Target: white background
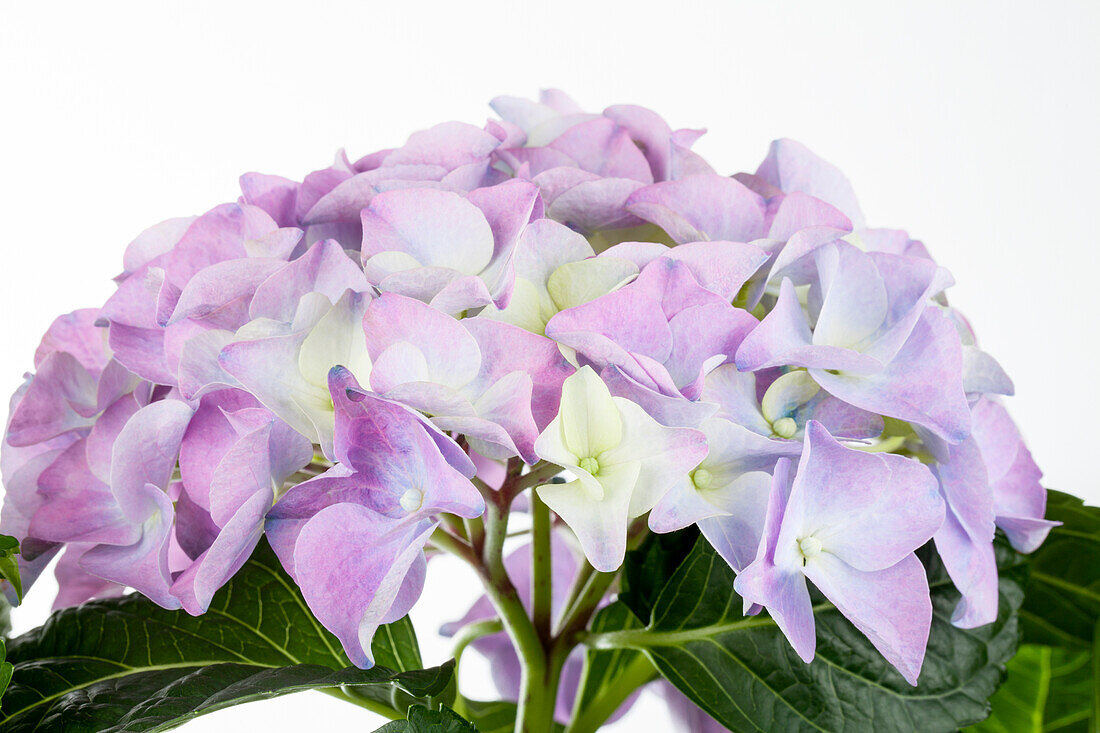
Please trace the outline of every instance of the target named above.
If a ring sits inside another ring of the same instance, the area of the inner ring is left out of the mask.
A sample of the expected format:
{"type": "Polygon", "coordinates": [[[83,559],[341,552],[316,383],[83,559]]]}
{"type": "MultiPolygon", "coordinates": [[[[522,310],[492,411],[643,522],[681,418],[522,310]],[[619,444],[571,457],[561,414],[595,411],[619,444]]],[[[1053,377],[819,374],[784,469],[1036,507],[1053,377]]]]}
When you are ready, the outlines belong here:
{"type": "MultiPolygon", "coordinates": [[[[5,222],[0,267],[0,389],[15,389],[43,330],[57,313],[99,304],[109,295],[125,244],[141,229],[167,217],[198,213],[237,196],[237,175],[254,170],[300,178],[345,146],[352,157],[401,143],[409,132],[449,118],[482,123],[494,94],[534,95],[541,86],[559,86],[593,111],[621,101],[651,106],[677,126],[710,127],[697,147],[721,172],[753,171],[774,137],[795,137],[843,169],[854,183],[870,225],[908,228],[957,278],[951,301],[969,315],[985,346],[1014,377],[1018,394],[1009,404],[1051,485],[1100,502],[1096,473],[1098,396],[1100,151],[1100,6],[1092,0],[1042,2],[600,2],[593,0],[412,2],[0,2],[0,221],[5,222]]],[[[321,723],[329,730],[371,730],[363,712],[317,693],[222,712],[187,725],[186,731],[291,730],[321,723]]],[[[477,590],[443,565],[435,567],[417,613],[429,662],[447,657],[447,643],[432,640],[432,627],[461,611],[477,590]]],[[[640,704],[616,731],[667,731],[665,713],[652,701],[640,704]]],[[[53,590],[47,577],[15,616],[18,631],[40,623],[53,590]]],[[[475,668],[467,689],[488,696],[483,664],[475,668]]]]}

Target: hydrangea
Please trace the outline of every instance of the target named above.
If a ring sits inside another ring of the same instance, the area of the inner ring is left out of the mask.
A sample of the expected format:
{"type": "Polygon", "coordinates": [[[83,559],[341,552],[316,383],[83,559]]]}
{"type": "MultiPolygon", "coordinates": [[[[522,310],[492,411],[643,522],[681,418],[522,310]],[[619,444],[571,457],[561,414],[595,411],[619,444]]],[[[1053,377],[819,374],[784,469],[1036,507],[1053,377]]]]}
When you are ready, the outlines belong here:
{"type": "MultiPolygon", "coordinates": [[[[375,629],[405,615],[421,594],[427,561],[438,549],[484,550],[473,527],[524,509],[553,512],[554,614],[565,613],[573,577],[617,571],[631,542],[695,525],[738,576],[732,587],[749,613],[769,613],[805,662],[815,656],[814,586],[914,685],[920,674],[932,618],[928,583],[916,550],[932,541],[961,596],[952,623],[967,628],[991,622],[999,610],[993,539],[998,527],[1021,553],[1036,550],[1050,529],[1039,472],[1001,400],[1013,385],[946,297],[953,277],[903,231],[868,228],[852,188],[839,171],[796,142],[777,140],[754,173],[726,177],[690,149],[702,130],[674,130],[649,109],[626,105],[588,114],[562,93],[548,90],[536,101],[500,96],[485,127],[452,122],[413,134],[403,146],[333,163],[298,180],[255,173],[242,175],[240,200],[151,227],[126,247],[116,292],[101,306],[58,317],[34,354],[34,371],[13,397],[1,456],[5,497],[0,530],[22,541],[21,569],[28,585],[58,552],[59,607],[135,589],[159,605],[199,615],[265,536],[318,620],[337,637],[354,665],[370,667],[375,629]]],[[[519,697],[517,658],[500,636],[476,644],[496,659],[502,695],[519,697]]],[[[500,562],[530,608],[533,550],[526,548],[500,562]]],[[[464,620],[493,618],[492,592],[464,620]]],[[[567,720],[573,693],[556,700],[558,719],[567,720]]],[[[704,720],[673,694],[686,719],[704,720]]]]}

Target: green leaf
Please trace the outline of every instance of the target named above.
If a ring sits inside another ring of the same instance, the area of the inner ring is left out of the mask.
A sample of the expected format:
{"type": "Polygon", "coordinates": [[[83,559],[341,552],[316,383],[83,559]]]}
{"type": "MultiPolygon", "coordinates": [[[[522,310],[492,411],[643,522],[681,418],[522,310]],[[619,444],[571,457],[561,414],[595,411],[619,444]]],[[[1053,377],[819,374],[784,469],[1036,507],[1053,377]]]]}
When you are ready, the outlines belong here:
{"type": "Polygon", "coordinates": [[[480,733],[510,733],[514,730],[518,712],[516,703],[503,701],[493,701],[487,702],[472,700],[464,700],[464,714],[473,722],[480,733]]]}
{"type": "Polygon", "coordinates": [[[992,700],[992,716],[971,730],[985,731],[1100,731],[1100,508],[1085,506],[1080,499],[1055,491],[1048,491],[1047,517],[1064,523],[1053,529],[1044,544],[1030,556],[1030,575],[1021,612],[1024,645],[1007,666],[1007,680],[992,700]]]}
{"type": "Polygon", "coordinates": [[[694,548],[700,532],[693,526],[686,529],[666,534],[650,533],[639,547],[627,553],[622,570],[622,581],[623,589],[618,597],[643,623],[650,618],[653,605],[662,589],[694,548]]]}
{"type": "MultiPolygon", "coordinates": [[[[0,731],[148,731],[169,729],[195,716],[230,705],[305,689],[353,686],[357,689],[402,689],[406,695],[430,697],[447,687],[453,672],[453,664],[430,670],[394,671],[381,666],[365,671],[351,667],[337,640],[311,615],[300,593],[265,542],[238,573],[214,598],[209,611],[200,617],[163,609],[137,595],[88,603],[54,613],[44,625],[10,642],[8,657],[15,670],[0,713],[0,731]]],[[[407,643],[390,647],[383,643],[393,659],[411,654],[407,643]]],[[[359,703],[377,709],[376,703],[359,703]]]]}
{"type": "Polygon", "coordinates": [[[393,721],[376,730],[376,733],[479,733],[479,729],[446,706],[442,706],[438,709],[433,709],[420,705],[413,705],[408,712],[408,719],[404,721],[393,721]]]}
{"type": "Polygon", "coordinates": [[[423,666],[416,634],[410,618],[406,616],[397,621],[381,626],[377,631],[372,642],[372,652],[377,665],[400,671],[420,670],[423,666]]]}
{"type": "Polygon", "coordinates": [[[1030,556],[1030,578],[1024,603],[1020,613],[1025,639],[1028,643],[1038,643],[1071,648],[1088,648],[1092,646],[1095,630],[1100,614],[1100,508],[1085,506],[1081,499],[1056,491],[1049,491],[1046,517],[1063,522],[1063,526],[1054,528],[1042,546],[1030,556]]]}
{"type": "Polygon", "coordinates": [[[1008,664],[1006,681],[991,699],[993,711],[988,719],[968,729],[977,733],[1028,733],[1088,731],[1091,712],[1089,703],[1096,691],[1093,679],[1091,652],[1081,650],[1073,650],[1041,645],[1023,645],[1008,664]]]}
{"type": "Polygon", "coordinates": [[[11,613],[11,607],[5,595],[0,592],[0,638],[8,638],[12,628],[10,615],[11,613]]]}
{"type": "Polygon", "coordinates": [[[23,599],[23,591],[18,562],[19,544],[18,540],[8,535],[0,535],[0,579],[8,581],[13,587],[19,600],[23,599]]]}
{"type": "MultiPolygon", "coordinates": [[[[0,636],[0,697],[1,699],[10,682],[14,668],[12,664],[6,660],[6,641],[0,636]]],[[[0,705],[1,710],[3,705],[0,705]]]]}
{"type": "Polygon", "coordinates": [[[444,702],[453,702],[455,689],[454,680],[454,661],[450,660],[442,666],[428,670],[421,670],[422,663],[416,635],[410,619],[406,616],[397,621],[379,628],[372,642],[372,650],[377,665],[406,672],[405,678],[402,685],[361,687],[353,692],[359,698],[375,701],[404,715],[411,705],[437,698],[444,702]]]}
{"type": "Polygon", "coordinates": [[[950,617],[959,596],[937,559],[929,560],[934,620],[919,687],[911,687],[837,610],[816,595],[817,656],[811,664],[803,663],[768,616],[742,617],[741,600],[732,590],[734,575],[727,565],[702,538],[657,598],[647,629],[604,636],[605,646],[625,646],[643,651],[664,677],[712,716],[734,731],[873,731],[877,733],[955,731],[988,715],[987,701],[1000,683],[1003,666],[1016,649],[1018,626],[1015,613],[1022,599],[1022,571],[1018,554],[998,546],[1001,572],[999,617],[995,623],[977,629],[961,630],[950,625],[950,617]]]}

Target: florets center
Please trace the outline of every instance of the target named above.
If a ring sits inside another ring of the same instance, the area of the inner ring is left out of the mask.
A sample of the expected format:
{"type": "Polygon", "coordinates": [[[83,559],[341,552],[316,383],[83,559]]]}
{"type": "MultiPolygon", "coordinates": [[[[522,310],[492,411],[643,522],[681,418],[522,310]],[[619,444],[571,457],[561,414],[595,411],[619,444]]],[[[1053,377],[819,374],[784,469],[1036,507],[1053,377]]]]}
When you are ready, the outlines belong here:
{"type": "Polygon", "coordinates": [[[598,475],[600,468],[598,460],[594,457],[585,457],[580,459],[578,466],[590,474],[594,476],[598,475]]]}
{"type": "Polygon", "coordinates": [[[798,427],[794,419],[788,417],[784,417],[776,420],[772,425],[774,433],[779,437],[789,439],[793,437],[797,432],[798,427]]]}
{"type": "Polygon", "coordinates": [[[811,559],[819,555],[822,551],[822,542],[815,537],[810,536],[803,538],[799,541],[799,549],[804,558],[811,559]]]}
{"type": "Polygon", "coordinates": [[[404,492],[400,498],[399,503],[403,510],[410,513],[420,509],[423,503],[423,492],[418,489],[410,488],[404,492]]]}

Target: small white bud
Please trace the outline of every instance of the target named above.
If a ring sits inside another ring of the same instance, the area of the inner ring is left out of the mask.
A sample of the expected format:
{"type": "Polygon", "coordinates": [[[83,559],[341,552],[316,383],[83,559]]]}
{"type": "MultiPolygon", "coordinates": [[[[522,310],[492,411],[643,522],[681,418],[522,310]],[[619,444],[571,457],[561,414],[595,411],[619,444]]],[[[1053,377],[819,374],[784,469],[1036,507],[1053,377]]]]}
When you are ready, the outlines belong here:
{"type": "Polygon", "coordinates": [[[798,427],[794,419],[786,416],[775,421],[772,425],[773,430],[776,435],[782,438],[788,439],[793,437],[797,432],[798,427]]]}
{"type": "Polygon", "coordinates": [[[404,492],[400,498],[399,503],[402,509],[410,513],[420,509],[423,503],[423,492],[414,488],[410,488],[404,492]]]}
{"type": "Polygon", "coordinates": [[[595,476],[599,473],[600,467],[598,460],[593,457],[585,457],[580,459],[578,466],[592,475],[595,476]]]}
{"type": "Polygon", "coordinates": [[[799,550],[806,559],[810,559],[820,554],[822,550],[822,543],[815,537],[805,537],[799,541],[799,550]]]}
{"type": "Polygon", "coordinates": [[[705,490],[711,488],[713,485],[713,476],[709,471],[704,468],[698,468],[692,475],[692,480],[696,488],[700,490],[705,490]]]}

